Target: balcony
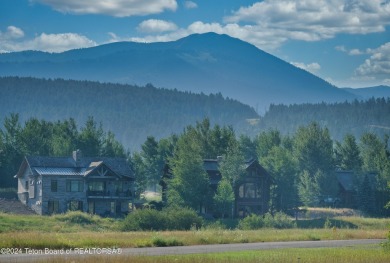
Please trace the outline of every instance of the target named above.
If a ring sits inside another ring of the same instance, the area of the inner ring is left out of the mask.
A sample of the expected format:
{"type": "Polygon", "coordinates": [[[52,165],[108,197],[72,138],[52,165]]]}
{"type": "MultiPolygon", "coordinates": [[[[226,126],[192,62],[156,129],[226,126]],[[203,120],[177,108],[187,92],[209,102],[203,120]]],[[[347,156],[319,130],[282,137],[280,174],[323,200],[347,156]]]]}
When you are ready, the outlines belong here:
{"type": "Polygon", "coordinates": [[[112,191],[97,191],[87,190],[87,198],[104,199],[130,199],[132,198],[132,194],[130,190],[124,192],[112,191]]]}

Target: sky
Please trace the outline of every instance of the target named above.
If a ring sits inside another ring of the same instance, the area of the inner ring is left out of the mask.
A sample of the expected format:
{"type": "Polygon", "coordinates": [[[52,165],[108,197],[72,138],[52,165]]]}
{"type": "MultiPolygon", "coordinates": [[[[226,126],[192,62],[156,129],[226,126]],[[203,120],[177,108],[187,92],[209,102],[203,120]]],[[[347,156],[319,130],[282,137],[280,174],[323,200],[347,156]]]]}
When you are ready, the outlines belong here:
{"type": "Polygon", "coordinates": [[[61,52],[72,49],[90,47],[120,41],[152,42],[161,41],[173,41],[192,34],[211,32],[226,34],[250,43],[261,49],[294,65],[302,68],[324,79],[337,87],[351,87],[355,88],[379,85],[390,85],[390,0],[266,0],[260,1],[238,0],[102,0],[0,0],[0,53],[28,50],[37,50],[49,52],[61,52]]]}

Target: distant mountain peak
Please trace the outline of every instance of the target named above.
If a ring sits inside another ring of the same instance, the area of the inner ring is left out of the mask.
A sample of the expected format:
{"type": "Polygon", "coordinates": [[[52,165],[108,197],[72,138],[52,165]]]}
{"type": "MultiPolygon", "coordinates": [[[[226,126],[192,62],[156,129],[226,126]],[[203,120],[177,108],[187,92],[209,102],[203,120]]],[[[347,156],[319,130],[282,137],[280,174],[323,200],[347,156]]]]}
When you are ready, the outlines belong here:
{"type": "Polygon", "coordinates": [[[28,76],[50,78],[60,78],[80,80],[92,80],[106,82],[135,84],[140,85],[151,83],[155,86],[186,91],[209,93],[216,93],[220,92],[225,96],[236,99],[257,108],[259,112],[263,112],[272,103],[276,104],[280,103],[333,102],[357,98],[345,90],[338,89],[327,82],[280,59],[259,49],[251,44],[229,36],[210,32],[202,34],[194,34],[172,42],[147,43],[124,42],[107,44],[95,47],[69,51],[57,54],[33,52],[26,55],[19,52],[4,55],[0,53],[0,76],[28,76]]]}

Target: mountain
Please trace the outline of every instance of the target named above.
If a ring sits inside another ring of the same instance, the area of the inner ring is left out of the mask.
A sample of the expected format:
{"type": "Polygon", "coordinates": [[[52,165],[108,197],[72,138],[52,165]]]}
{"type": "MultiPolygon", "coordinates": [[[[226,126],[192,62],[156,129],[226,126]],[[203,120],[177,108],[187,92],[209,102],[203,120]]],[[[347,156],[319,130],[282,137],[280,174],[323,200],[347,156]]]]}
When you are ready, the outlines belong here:
{"type": "Polygon", "coordinates": [[[271,103],[275,104],[307,103],[344,101],[357,97],[344,90],[339,89],[318,77],[313,75],[261,50],[250,44],[226,35],[220,35],[213,33],[191,35],[173,42],[149,43],[119,42],[107,44],[95,47],[68,51],[61,53],[50,53],[30,51],[0,54],[0,76],[23,76],[43,78],[57,78],[143,85],[151,82],[154,86],[206,94],[220,92],[225,96],[236,99],[254,107],[260,112],[264,112],[271,103]]]}
{"type": "Polygon", "coordinates": [[[385,98],[390,97],[390,86],[387,86],[382,85],[378,86],[368,87],[355,89],[351,88],[343,88],[344,90],[357,96],[361,99],[378,98],[385,98]]]}
{"type": "Polygon", "coordinates": [[[157,139],[167,137],[173,133],[181,133],[186,126],[192,125],[208,116],[212,124],[227,125],[231,126],[238,132],[243,131],[247,125],[246,119],[259,118],[254,109],[235,100],[225,98],[220,94],[213,94],[207,95],[156,88],[151,85],[140,87],[130,85],[103,83],[88,81],[75,81],[59,79],[53,80],[30,78],[8,77],[0,77],[0,124],[12,113],[19,113],[21,123],[32,117],[49,121],[55,121],[73,118],[79,126],[84,126],[89,116],[93,116],[95,121],[100,122],[105,130],[110,130],[115,134],[117,139],[123,143],[125,147],[132,150],[137,149],[145,141],[147,136],[153,136],[157,139]]]}

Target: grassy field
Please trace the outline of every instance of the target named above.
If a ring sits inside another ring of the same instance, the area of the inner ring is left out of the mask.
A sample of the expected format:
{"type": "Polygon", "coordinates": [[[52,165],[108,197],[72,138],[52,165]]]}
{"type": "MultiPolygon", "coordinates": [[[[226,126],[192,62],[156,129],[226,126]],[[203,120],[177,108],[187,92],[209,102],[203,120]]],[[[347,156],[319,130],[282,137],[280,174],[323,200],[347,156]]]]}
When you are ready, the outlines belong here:
{"type": "Polygon", "coordinates": [[[146,231],[132,232],[119,232],[121,220],[105,218],[74,212],[63,215],[48,216],[0,214],[0,248],[49,248],[53,249],[83,247],[122,247],[180,246],[185,245],[210,244],[243,243],[279,241],[360,239],[370,238],[374,239],[387,237],[390,219],[366,218],[358,216],[337,216],[333,218],[313,218],[301,219],[297,221],[298,228],[288,229],[263,229],[248,231],[234,229],[232,230],[220,228],[221,224],[212,224],[200,230],[159,232],[146,231]]]}
{"type": "MultiPolygon", "coordinates": [[[[355,246],[357,247],[337,248],[322,248],[300,249],[284,249],[238,252],[232,252],[203,254],[158,256],[92,256],[87,258],[83,257],[77,258],[71,258],[72,262],[99,263],[101,262],[108,263],[130,262],[135,263],[160,263],[183,262],[187,263],[198,262],[204,263],[219,262],[229,262],[233,263],[252,262],[295,262],[299,263],[310,262],[323,263],[331,262],[333,263],[338,262],[353,263],[374,262],[379,263],[390,262],[390,254],[377,246],[355,246]]],[[[69,259],[60,258],[58,257],[39,262],[54,263],[62,263],[69,262],[69,259]]]]}
{"type": "MultiPolygon", "coordinates": [[[[366,218],[353,211],[333,209],[312,209],[298,219],[297,228],[287,229],[263,229],[248,231],[235,229],[236,221],[206,224],[202,229],[195,229],[188,231],[154,231],[120,232],[121,220],[95,216],[74,212],[63,215],[46,216],[30,215],[17,215],[0,213],[0,248],[60,249],[97,247],[102,248],[119,248],[165,246],[176,246],[206,244],[246,243],[257,242],[317,240],[372,239],[388,238],[390,219],[384,218],[366,218]],[[223,225],[227,225],[232,229],[225,229],[223,225]]],[[[142,256],[106,255],[72,258],[72,262],[96,263],[101,262],[155,262],[159,263],[174,262],[308,262],[390,262],[390,252],[379,246],[366,246],[339,248],[284,249],[206,254],[198,255],[163,256],[142,256]]],[[[55,263],[69,262],[69,259],[58,257],[39,262],[55,263]]]]}

